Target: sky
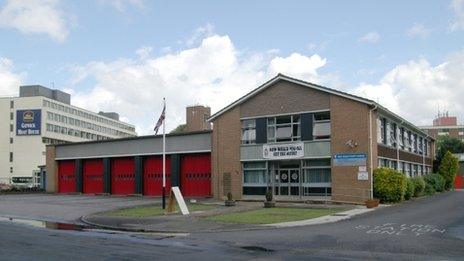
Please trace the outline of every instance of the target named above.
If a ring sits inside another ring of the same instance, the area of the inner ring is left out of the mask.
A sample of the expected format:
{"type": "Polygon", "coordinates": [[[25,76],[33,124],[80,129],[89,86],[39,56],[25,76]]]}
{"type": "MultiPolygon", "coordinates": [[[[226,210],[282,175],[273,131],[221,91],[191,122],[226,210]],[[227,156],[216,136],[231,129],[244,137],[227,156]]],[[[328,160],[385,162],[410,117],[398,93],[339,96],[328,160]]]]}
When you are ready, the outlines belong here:
{"type": "Polygon", "coordinates": [[[135,125],[139,134],[151,134],[162,108],[163,96],[167,101],[167,131],[185,122],[185,106],[200,104],[210,106],[214,113],[279,73],[371,99],[418,125],[430,125],[437,113],[446,111],[464,121],[464,0],[422,1],[341,1],[273,1],[220,1],[82,0],[78,1],[50,0],[0,0],[0,96],[18,95],[18,85],[38,84],[72,93],[72,104],[94,111],[116,111],[121,115],[121,119],[135,125]]]}

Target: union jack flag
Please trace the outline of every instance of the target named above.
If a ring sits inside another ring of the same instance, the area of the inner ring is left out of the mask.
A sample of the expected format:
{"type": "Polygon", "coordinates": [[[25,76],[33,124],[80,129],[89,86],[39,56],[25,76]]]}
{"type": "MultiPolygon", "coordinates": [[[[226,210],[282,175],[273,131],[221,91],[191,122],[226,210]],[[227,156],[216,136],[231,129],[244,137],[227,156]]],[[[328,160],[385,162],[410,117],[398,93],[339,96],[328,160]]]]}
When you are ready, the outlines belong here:
{"type": "Polygon", "coordinates": [[[165,119],[165,113],[166,105],[164,104],[162,112],[160,117],[154,128],[155,136],[158,133],[159,129],[162,125],[165,119]]]}

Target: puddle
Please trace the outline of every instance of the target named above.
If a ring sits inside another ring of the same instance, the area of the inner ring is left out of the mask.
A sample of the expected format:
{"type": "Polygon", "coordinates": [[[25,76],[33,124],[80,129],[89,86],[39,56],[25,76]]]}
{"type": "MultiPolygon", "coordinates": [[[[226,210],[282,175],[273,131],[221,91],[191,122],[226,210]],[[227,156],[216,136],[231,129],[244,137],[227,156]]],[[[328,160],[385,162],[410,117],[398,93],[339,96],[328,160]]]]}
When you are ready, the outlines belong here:
{"type": "Polygon", "coordinates": [[[26,225],[34,227],[51,229],[56,230],[81,231],[92,227],[89,226],[72,224],[68,223],[53,222],[47,221],[32,220],[24,219],[12,218],[0,217],[0,221],[9,222],[13,223],[26,225]]]}
{"type": "Polygon", "coordinates": [[[256,246],[244,246],[240,248],[251,251],[268,252],[274,252],[274,250],[265,248],[264,247],[256,246]]]}

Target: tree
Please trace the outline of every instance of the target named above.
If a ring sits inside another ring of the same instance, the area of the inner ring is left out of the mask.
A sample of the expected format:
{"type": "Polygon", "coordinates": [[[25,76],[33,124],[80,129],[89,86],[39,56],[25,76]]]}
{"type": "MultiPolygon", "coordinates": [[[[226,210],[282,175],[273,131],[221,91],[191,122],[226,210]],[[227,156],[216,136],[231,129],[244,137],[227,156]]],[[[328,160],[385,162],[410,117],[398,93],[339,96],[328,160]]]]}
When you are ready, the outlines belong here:
{"type": "Polygon", "coordinates": [[[464,153],[464,142],[457,138],[451,137],[447,135],[445,136],[439,136],[436,142],[436,147],[437,149],[436,154],[436,158],[434,162],[434,172],[438,172],[439,167],[444,156],[448,151],[452,153],[464,153]]]}
{"type": "Polygon", "coordinates": [[[444,156],[441,162],[439,169],[439,174],[442,175],[445,181],[445,188],[446,190],[450,190],[453,186],[454,181],[458,170],[459,168],[459,162],[458,158],[453,155],[450,151],[447,151],[444,156]]]}
{"type": "Polygon", "coordinates": [[[175,129],[170,132],[172,134],[181,133],[185,132],[186,124],[182,124],[178,125],[175,129]]]}

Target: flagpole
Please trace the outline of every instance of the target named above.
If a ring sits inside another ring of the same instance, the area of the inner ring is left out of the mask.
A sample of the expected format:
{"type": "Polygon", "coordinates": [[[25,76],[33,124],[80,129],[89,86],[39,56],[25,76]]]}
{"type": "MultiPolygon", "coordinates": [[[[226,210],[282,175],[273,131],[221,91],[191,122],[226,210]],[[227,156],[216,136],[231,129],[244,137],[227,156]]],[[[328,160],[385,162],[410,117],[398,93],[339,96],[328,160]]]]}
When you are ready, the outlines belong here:
{"type": "MultiPolygon", "coordinates": [[[[165,126],[166,116],[165,117],[164,115],[163,124],[163,179],[162,184],[163,182],[162,193],[162,208],[165,209],[166,205],[166,168],[165,157],[166,159],[165,150],[165,126]]],[[[165,110],[166,106],[166,102],[165,98],[163,98],[164,108],[165,110]]],[[[165,115],[166,115],[166,113],[164,110],[165,115]]]]}

